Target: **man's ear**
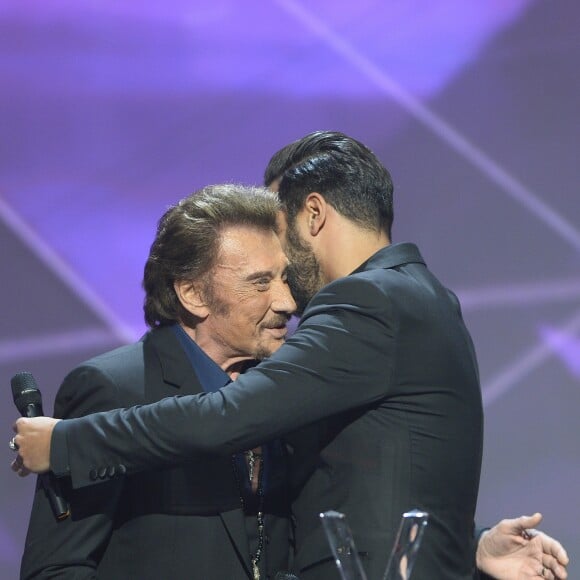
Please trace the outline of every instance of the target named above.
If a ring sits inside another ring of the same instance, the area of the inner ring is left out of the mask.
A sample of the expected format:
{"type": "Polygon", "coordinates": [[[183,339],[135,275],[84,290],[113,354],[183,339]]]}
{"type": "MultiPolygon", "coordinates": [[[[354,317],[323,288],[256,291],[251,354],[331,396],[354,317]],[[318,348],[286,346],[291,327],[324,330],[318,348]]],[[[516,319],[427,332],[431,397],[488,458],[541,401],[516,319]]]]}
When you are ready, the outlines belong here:
{"type": "Polygon", "coordinates": [[[191,281],[182,280],[174,282],[174,290],[183,308],[194,316],[200,319],[205,319],[209,314],[209,308],[206,300],[198,284],[191,281]]]}
{"type": "Polygon", "coordinates": [[[321,194],[317,192],[311,192],[306,198],[304,206],[308,222],[307,223],[310,235],[316,236],[324,226],[327,216],[327,208],[328,210],[327,202],[321,194]]]}

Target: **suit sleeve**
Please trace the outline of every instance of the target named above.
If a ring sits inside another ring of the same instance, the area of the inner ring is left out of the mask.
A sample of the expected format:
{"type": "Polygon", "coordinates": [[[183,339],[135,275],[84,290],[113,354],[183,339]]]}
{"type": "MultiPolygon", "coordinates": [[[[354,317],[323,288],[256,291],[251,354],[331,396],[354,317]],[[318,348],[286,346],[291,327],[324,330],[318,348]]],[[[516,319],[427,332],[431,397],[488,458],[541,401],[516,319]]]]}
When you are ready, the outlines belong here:
{"type": "Polygon", "coordinates": [[[348,277],[326,287],[311,303],[296,333],[271,357],[228,386],[215,393],[169,398],[154,404],[57,423],[51,456],[63,453],[54,446],[66,446],[68,469],[75,488],[95,483],[87,476],[91,465],[123,464],[129,473],[178,463],[202,453],[227,454],[252,447],[324,417],[377,402],[388,394],[389,379],[393,372],[396,324],[385,294],[371,282],[348,277]]]}
{"type": "MultiPolygon", "coordinates": [[[[73,490],[68,479],[61,479],[61,488],[70,505],[71,515],[63,521],[57,521],[54,517],[45,493],[38,480],[21,566],[21,580],[59,577],[65,580],[84,580],[97,578],[96,567],[110,537],[115,512],[122,485],[122,480],[110,480],[98,487],[73,490]]],[[[69,374],[59,389],[55,402],[55,416],[64,418],[81,416],[90,413],[119,407],[118,390],[108,377],[93,367],[80,367],[69,374]]]]}

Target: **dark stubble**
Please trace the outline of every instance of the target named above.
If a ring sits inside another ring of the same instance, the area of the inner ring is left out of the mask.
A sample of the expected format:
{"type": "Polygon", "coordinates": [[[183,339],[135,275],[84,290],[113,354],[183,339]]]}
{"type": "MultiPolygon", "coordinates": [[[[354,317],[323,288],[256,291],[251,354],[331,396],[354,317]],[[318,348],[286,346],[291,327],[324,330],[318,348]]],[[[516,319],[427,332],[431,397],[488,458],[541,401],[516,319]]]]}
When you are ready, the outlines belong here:
{"type": "Polygon", "coordinates": [[[288,269],[288,283],[297,306],[297,314],[301,315],[312,298],[324,285],[320,266],[311,247],[308,243],[301,240],[296,230],[294,223],[289,223],[286,234],[286,252],[290,262],[288,269]]]}

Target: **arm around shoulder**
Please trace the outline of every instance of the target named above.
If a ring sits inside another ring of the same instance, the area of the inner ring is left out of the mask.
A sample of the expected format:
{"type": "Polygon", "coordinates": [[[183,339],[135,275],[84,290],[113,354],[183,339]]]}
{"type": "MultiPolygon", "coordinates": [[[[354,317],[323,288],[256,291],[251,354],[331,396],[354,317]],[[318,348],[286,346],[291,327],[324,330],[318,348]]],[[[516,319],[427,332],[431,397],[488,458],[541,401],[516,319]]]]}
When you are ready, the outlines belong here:
{"type": "Polygon", "coordinates": [[[129,474],[179,463],[205,453],[227,454],[246,449],[328,416],[374,403],[388,395],[394,357],[396,326],[388,315],[388,302],[384,295],[369,282],[349,281],[326,290],[311,303],[296,333],[272,356],[218,392],[167,398],[157,403],[80,418],[58,426],[65,436],[71,477],[75,489],[95,483],[89,476],[89,467],[96,465],[122,465],[129,474]]]}

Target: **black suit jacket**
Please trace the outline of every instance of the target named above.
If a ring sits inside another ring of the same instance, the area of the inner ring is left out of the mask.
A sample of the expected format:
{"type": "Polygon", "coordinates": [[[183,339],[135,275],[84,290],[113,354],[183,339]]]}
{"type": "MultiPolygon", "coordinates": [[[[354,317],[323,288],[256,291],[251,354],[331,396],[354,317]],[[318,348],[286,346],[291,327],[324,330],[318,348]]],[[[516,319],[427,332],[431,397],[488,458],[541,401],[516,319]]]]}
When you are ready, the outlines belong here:
{"type": "MultiPolygon", "coordinates": [[[[54,520],[42,488],[37,489],[22,562],[21,578],[58,578],[148,579],[241,579],[250,577],[247,527],[257,526],[255,516],[245,516],[240,508],[240,495],[229,456],[204,455],[195,457],[178,467],[163,469],[126,477],[119,477],[125,469],[120,462],[96,466],[91,475],[105,484],[78,490],[66,489],[71,508],[71,517],[61,523],[54,520]]],[[[164,397],[201,393],[202,388],[182,348],[171,329],[161,328],[148,333],[142,341],[96,357],[72,371],[62,384],[55,403],[55,417],[75,417],[97,411],[158,401],[164,397]]],[[[268,539],[263,563],[269,576],[288,566],[288,501],[281,495],[270,501],[266,532],[268,539]]]]}
{"type": "Polygon", "coordinates": [[[463,323],[458,301],[428,270],[414,244],[398,244],[381,249],[353,274],[327,285],[310,301],[295,335],[269,359],[217,393],[169,399],[155,405],[94,416],[56,425],[53,436],[51,461],[56,474],[70,473],[74,486],[88,486],[90,467],[123,461],[130,473],[180,461],[184,457],[213,450],[232,452],[326,418],[304,434],[291,437],[297,494],[293,506],[297,527],[297,569],[310,571],[309,578],[327,578],[326,572],[316,573],[316,566],[330,556],[317,514],[329,508],[346,513],[371,580],[382,577],[402,512],[416,507],[430,513],[430,522],[414,573],[414,579],[471,579],[475,568],[472,539],[482,451],[482,408],[477,366],[471,339],[463,323]],[[60,451],[66,450],[66,461],[59,461],[60,451]]]}

